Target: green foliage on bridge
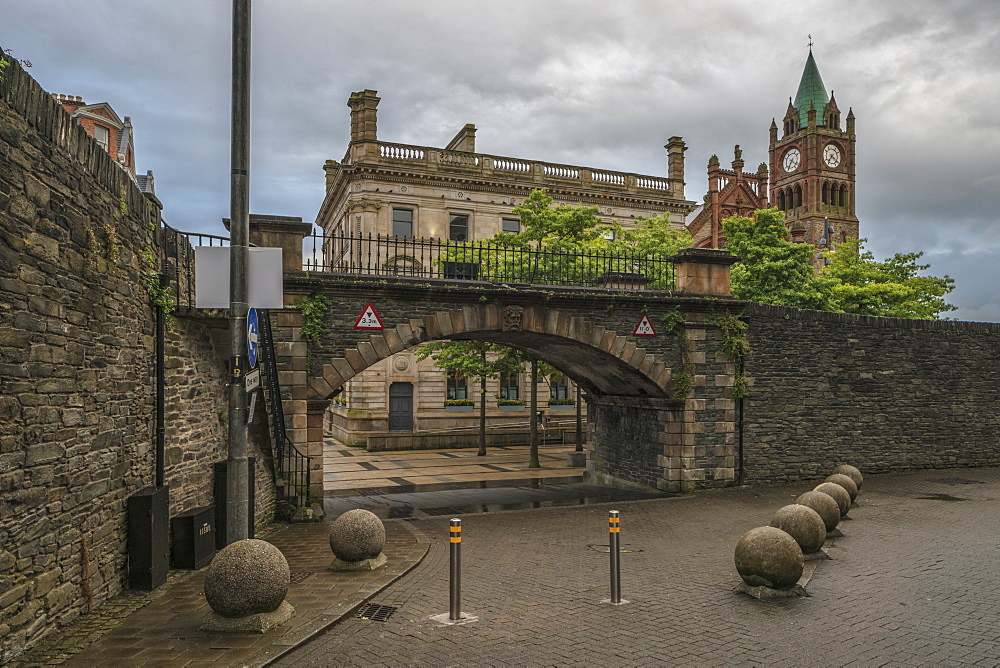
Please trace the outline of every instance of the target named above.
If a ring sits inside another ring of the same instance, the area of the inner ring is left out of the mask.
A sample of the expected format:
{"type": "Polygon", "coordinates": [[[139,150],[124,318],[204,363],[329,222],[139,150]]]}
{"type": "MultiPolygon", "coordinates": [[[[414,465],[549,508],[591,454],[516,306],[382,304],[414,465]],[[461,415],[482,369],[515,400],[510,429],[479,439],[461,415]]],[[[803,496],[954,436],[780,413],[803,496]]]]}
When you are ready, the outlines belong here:
{"type": "Polygon", "coordinates": [[[666,216],[635,220],[637,226],[626,228],[615,222],[609,223],[599,217],[597,207],[553,205],[554,200],[542,190],[537,190],[512,210],[520,217],[521,231],[517,233],[501,233],[492,238],[451,245],[437,260],[439,264],[452,263],[476,264],[479,279],[498,282],[563,285],[603,285],[619,282],[625,277],[641,278],[647,289],[670,290],[675,286],[672,258],[677,251],[691,244],[691,236],[685,231],[674,228],[666,216]]]}

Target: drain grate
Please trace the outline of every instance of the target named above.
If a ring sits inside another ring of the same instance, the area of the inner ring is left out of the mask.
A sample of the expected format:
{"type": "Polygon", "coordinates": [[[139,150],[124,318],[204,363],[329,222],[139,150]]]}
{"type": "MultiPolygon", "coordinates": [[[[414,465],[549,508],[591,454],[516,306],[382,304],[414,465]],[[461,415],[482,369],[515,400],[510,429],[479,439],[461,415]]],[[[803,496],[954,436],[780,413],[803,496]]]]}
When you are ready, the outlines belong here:
{"type": "Polygon", "coordinates": [[[398,608],[393,606],[374,604],[369,603],[362,606],[357,613],[355,617],[369,620],[383,622],[387,621],[398,608]]]}
{"type": "Polygon", "coordinates": [[[310,576],[314,574],[314,572],[295,572],[290,574],[290,584],[296,584],[300,583],[310,576]]]}

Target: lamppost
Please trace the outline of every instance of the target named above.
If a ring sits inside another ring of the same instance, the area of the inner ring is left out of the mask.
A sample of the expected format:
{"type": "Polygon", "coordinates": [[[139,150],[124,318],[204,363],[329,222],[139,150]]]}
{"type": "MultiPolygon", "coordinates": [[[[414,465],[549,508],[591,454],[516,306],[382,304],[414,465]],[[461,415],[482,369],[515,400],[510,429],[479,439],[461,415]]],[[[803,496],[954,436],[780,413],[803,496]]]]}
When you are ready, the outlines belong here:
{"type": "Polygon", "coordinates": [[[230,343],[229,436],[228,442],[226,516],[227,544],[248,538],[250,517],[248,503],[247,415],[248,409],[244,381],[247,334],[246,330],[248,307],[246,272],[248,263],[249,207],[249,140],[250,0],[233,0],[232,69],[231,204],[230,293],[230,343]]]}

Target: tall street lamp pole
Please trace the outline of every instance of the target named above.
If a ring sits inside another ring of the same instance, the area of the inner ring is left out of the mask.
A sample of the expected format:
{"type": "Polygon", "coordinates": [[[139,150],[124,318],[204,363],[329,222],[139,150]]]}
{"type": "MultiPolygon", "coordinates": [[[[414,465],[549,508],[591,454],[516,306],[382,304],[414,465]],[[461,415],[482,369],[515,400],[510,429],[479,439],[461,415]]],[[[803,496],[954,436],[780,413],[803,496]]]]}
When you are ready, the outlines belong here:
{"type": "Polygon", "coordinates": [[[248,502],[247,415],[247,396],[244,390],[244,376],[246,369],[248,296],[247,280],[249,221],[249,123],[250,19],[251,13],[250,0],[233,0],[232,61],[231,205],[230,300],[230,354],[229,427],[227,471],[226,544],[248,538],[249,515],[248,502]]]}

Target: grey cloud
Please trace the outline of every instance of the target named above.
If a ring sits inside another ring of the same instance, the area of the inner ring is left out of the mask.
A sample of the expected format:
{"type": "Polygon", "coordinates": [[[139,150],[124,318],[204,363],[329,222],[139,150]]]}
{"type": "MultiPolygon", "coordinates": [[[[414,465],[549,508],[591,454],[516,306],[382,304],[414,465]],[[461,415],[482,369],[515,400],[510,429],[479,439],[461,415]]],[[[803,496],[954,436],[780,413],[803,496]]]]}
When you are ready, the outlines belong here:
{"type": "MultiPolygon", "coordinates": [[[[953,295],[959,317],[1000,320],[995,290],[1000,244],[998,239],[1000,107],[1000,2],[911,0],[904,4],[851,1],[832,7],[824,0],[788,4],[641,0],[513,0],[505,2],[300,0],[294,3],[261,0],[254,3],[251,204],[256,212],[314,217],[323,195],[323,160],[342,158],[348,139],[348,94],[367,87],[380,91],[379,136],[402,143],[443,144],[467,121],[478,125],[477,144],[485,152],[652,174],[665,174],[665,140],[679,134],[687,143],[687,198],[698,201],[705,190],[705,163],[714,152],[726,165],[737,142],[751,167],[767,159],[767,128],[794,94],[806,55],[806,33],[813,33],[818,66],[843,110],[852,106],[858,119],[858,208],[862,233],[878,256],[925,249],[935,275],[952,274],[960,285],[953,295]]],[[[46,89],[106,102],[135,123],[138,169],[153,169],[167,219],[177,227],[221,232],[220,218],[228,215],[230,3],[198,0],[138,3],[128,0],[90,0],[86,13],[72,0],[5,3],[0,45],[35,63],[32,73],[46,89]],[[110,38],[106,16],[115,16],[110,38]]]]}

